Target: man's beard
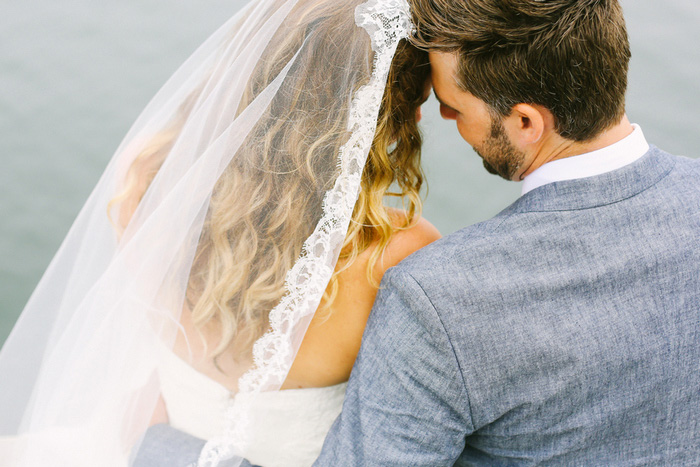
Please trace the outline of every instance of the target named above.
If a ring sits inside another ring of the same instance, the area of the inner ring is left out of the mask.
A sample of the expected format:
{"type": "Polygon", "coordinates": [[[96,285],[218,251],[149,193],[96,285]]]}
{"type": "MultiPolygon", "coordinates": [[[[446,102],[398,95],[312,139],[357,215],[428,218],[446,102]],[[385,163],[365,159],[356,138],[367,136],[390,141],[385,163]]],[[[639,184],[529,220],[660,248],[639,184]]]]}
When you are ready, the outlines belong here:
{"type": "Polygon", "coordinates": [[[505,129],[498,117],[493,116],[491,120],[491,131],[489,136],[480,147],[474,147],[475,152],[482,158],[485,169],[491,174],[498,175],[507,180],[512,180],[514,175],[520,167],[524,159],[525,154],[514,147],[505,132],[505,129]]]}

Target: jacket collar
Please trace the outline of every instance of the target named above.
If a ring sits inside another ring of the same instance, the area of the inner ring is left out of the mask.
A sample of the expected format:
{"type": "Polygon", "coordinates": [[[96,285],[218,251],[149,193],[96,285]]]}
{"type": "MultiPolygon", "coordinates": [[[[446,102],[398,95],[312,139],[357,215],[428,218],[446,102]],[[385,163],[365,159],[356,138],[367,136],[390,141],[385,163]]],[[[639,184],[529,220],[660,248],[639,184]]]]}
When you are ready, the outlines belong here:
{"type": "Polygon", "coordinates": [[[615,203],[634,196],[648,189],[669,174],[676,164],[674,157],[652,145],[647,153],[638,160],[619,169],[596,176],[571,180],[558,181],[541,186],[525,194],[503,212],[505,213],[569,210],[586,209],[615,203]]]}

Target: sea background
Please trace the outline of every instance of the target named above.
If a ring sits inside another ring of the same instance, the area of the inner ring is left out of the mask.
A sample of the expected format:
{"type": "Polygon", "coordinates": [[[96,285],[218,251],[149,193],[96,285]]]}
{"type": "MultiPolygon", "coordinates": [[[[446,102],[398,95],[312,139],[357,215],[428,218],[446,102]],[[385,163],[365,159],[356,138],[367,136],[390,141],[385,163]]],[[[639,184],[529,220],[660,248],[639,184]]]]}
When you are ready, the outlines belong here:
{"type": "MultiPolygon", "coordinates": [[[[3,3],[0,25],[0,257],[0,344],[5,340],[22,309],[119,142],[146,103],[173,72],[203,40],[245,3],[240,0],[137,0],[124,0],[117,2],[27,0],[3,3]]],[[[630,120],[641,125],[648,141],[672,153],[700,157],[700,4],[695,0],[623,0],[633,52],[627,106],[630,120]]],[[[460,138],[453,123],[440,120],[435,100],[431,98],[424,107],[424,163],[429,189],[423,214],[445,234],[495,215],[518,197],[521,186],[487,174],[473,151],[460,138]]]]}

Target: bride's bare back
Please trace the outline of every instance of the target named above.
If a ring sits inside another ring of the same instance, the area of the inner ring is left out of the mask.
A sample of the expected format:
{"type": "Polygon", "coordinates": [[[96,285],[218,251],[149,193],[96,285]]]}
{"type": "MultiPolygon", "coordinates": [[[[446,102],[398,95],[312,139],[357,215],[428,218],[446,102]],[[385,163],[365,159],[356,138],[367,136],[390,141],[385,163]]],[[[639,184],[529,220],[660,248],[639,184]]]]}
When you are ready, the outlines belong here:
{"type": "MultiPolygon", "coordinates": [[[[294,389],[331,386],[347,381],[360,347],[363,332],[378,289],[370,281],[366,273],[370,257],[377,246],[373,245],[361,253],[352,264],[338,275],[338,293],[330,309],[317,312],[310,325],[282,389],[294,389]]],[[[234,350],[221,355],[216,361],[207,355],[207,349],[211,349],[211,342],[206,347],[198,336],[198,332],[191,320],[190,313],[184,312],[181,319],[182,331],[178,336],[175,347],[175,352],[200,372],[235,392],[239,379],[250,364],[242,366],[240,360],[235,360],[234,350]]],[[[399,231],[393,236],[373,270],[375,281],[379,282],[387,269],[397,264],[406,257],[426,245],[440,238],[439,231],[422,217],[408,229],[399,231]]],[[[203,331],[203,338],[216,339],[218,332],[214,328],[203,331]]],[[[399,211],[392,211],[399,226],[405,216],[399,211]]]]}

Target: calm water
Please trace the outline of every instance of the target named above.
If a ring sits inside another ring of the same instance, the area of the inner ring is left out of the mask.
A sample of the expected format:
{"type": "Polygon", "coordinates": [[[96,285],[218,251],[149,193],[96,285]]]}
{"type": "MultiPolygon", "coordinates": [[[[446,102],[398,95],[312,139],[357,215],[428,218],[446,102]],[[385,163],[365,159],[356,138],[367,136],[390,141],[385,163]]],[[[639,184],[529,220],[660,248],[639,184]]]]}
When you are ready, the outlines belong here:
{"type": "MultiPolygon", "coordinates": [[[[26,0],[19,2],[4,2],[0,23],[0,155],[3,169],[0,173],[0,340],[4,341],[13,324],[118,143],[145,104],[183,60],[210,34],[244,3],[239,0],[158,1],[152,0],[124,0],[117,2],[26,0]]],[[[649,141],[673,153],[700,156],[700,48],[700,5],[694,0],[623,0],[633,48],[628,105],[630,120],[641,124],[649,141]]],[[[475,155],[459,137],[452,124],[439,120],[434,100],[426,103],[424,124],[426,143],[424,159],[430,188],[424,214],[445,234],[492,216],[518,197],[519,186],[488,175],[475,155]]]]}

